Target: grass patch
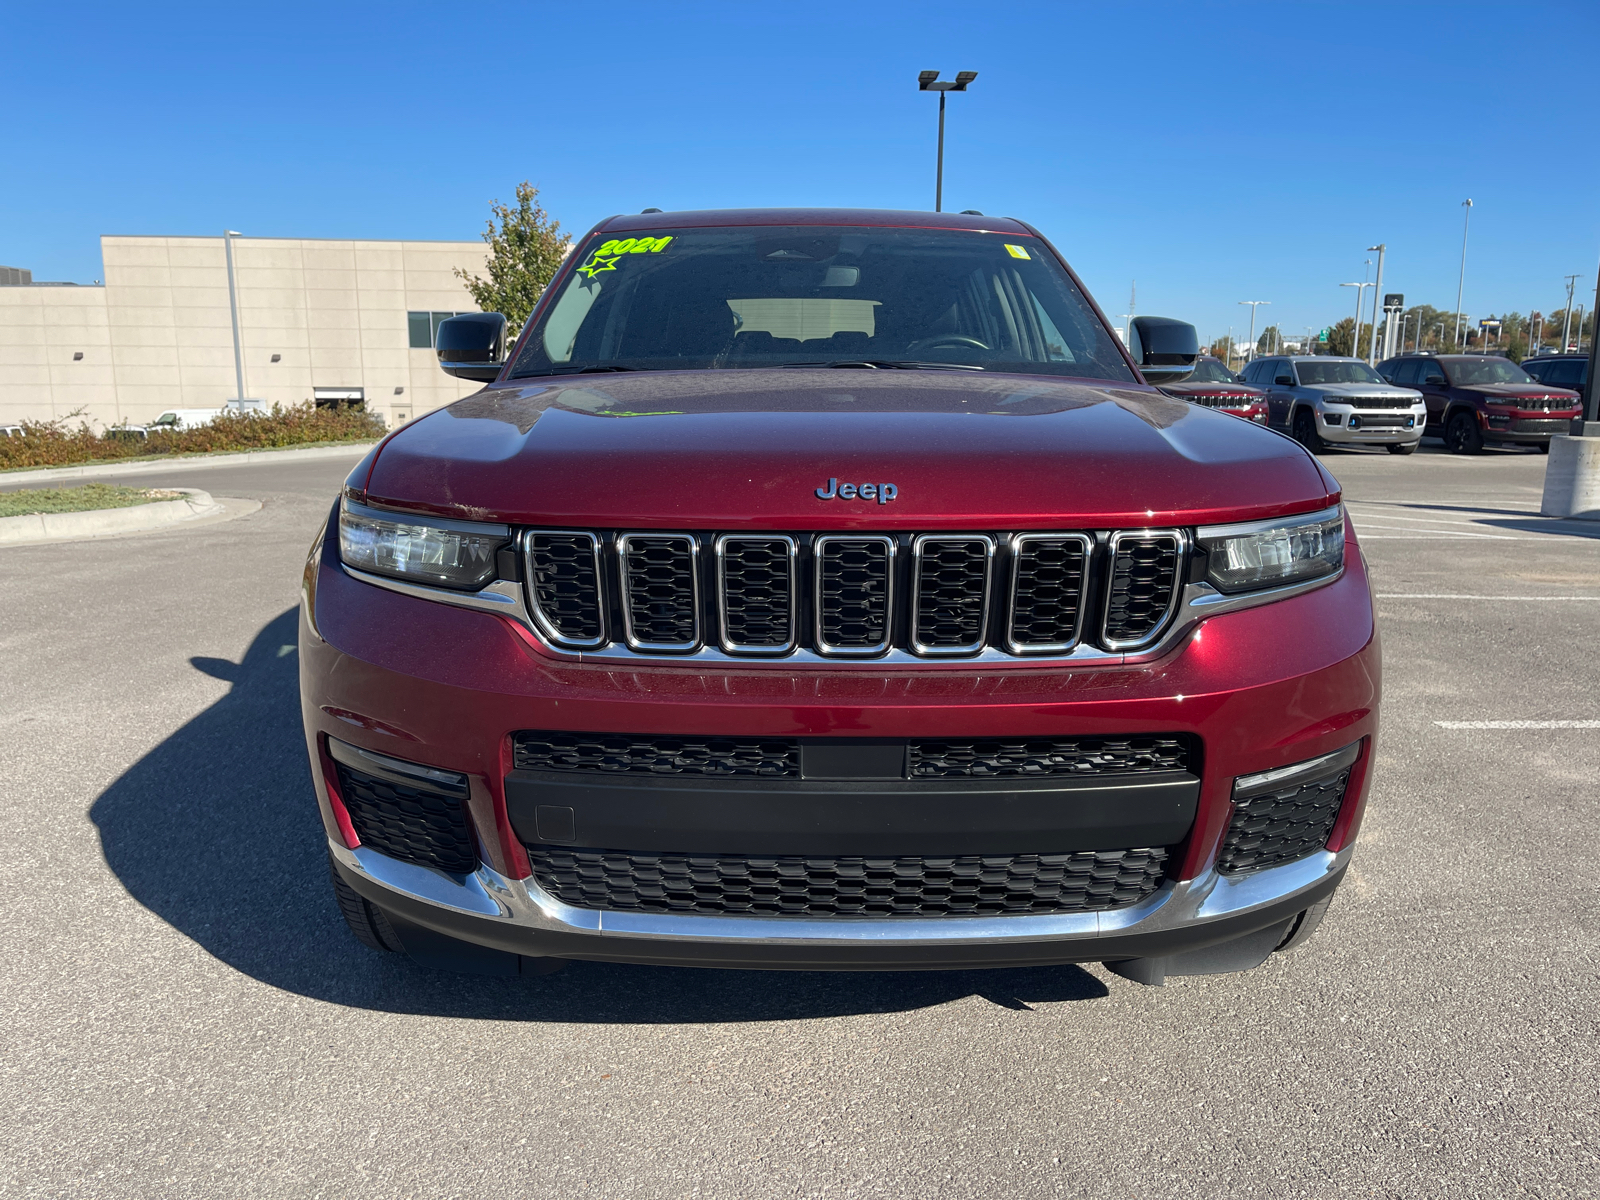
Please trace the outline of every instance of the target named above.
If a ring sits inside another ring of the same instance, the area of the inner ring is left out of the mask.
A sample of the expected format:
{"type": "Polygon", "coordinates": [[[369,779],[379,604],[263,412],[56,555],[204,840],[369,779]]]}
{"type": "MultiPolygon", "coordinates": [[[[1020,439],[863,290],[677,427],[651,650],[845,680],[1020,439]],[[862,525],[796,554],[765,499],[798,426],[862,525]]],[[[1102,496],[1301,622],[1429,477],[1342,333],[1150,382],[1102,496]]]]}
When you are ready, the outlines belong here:
{"type": "Polygon", "coordinates": [[[225,412],[203,427],[188,430],[152,432],[147,438],[97,434],[85,423],[69,429],[70,417],[47,422],[22,422],[20,435],[0,436],[0,470],[79,465],[98,462],[159,459],[199,453],[234,452],[372,441],[382,437],[387,431],[380,416],[350,407],[317,407],[309,403],[289,408],[274,406],[270,411],[243,413],[225,412]]]}
{"type": "Polygon", "coordinates": [[[0,493],[0,518],[26,515],[77,512],[129,507],[179,498],[183,493],[161,489],[143,489],[94,483],[73,487],[26,489],[0,493]]]}

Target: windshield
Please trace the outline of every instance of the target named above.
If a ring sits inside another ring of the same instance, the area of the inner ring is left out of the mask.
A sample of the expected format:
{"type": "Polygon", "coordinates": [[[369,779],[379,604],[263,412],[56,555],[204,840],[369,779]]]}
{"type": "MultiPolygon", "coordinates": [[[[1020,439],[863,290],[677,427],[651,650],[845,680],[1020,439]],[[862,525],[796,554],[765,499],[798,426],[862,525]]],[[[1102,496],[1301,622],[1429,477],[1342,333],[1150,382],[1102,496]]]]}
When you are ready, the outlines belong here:
{"type": "Polygon", "coordinates": [[[804,364],[906,365],[1054,374],[1133,382],[1134,375],[1084,295],[1038,239],[980,232],[814,226],[690,229],[646,237],[594,238],[577,252],[579,265],[529,336],[511,371],[512,377],[599,370],[773,368],[804,364]]]}
{"type": "Polygon", "coordinates": [[[1194,371],[1185,382],[1214,383],[1235,382],[1234,374],[1228,370],[1222,362],[1213,358],[1202,358],[1197,363],[1194,371]]]}
{"type": "Polygon", "coordinates": [[[1385,380],[1372,368],[1363,362],[1353,360],[1301,361],[1294,363],[1302,386],[1355,383],[1360,384],[1386,384],[1385,380]]]}
{"type": "Polygon", "coordinates": [[[1492,357],[1441,360],[1441,364],[1453,386],[1502,383],[1530,383],[1535,382],[1522,368],[1505,359],[1492,357]]]}

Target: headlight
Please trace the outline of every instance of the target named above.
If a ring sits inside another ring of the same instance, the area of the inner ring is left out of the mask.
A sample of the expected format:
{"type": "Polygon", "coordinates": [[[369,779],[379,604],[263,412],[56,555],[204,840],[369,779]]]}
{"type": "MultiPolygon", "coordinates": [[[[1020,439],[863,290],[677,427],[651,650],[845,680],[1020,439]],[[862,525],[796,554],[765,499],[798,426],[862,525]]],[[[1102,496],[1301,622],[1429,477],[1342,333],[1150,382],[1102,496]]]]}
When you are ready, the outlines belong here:
{"type": "Polygon", "coordinates": [[[340,557],[351,568],[434,586],[477,590],[496,576],[496,552],[511,542],[508,526],[411,516],[382,511],[345,501],[341,505],[339,528],[340,557]]]}
{"type": "Polygon", "coordinates": [[[1207,578],[1220,592],[1231,594],[1305,581],[1335,574],[1342,568],[1345,538],[1342,505],[1308,515],[1243,525],[1200,528],[1197,541],[1207,554],[1207,578]]]}

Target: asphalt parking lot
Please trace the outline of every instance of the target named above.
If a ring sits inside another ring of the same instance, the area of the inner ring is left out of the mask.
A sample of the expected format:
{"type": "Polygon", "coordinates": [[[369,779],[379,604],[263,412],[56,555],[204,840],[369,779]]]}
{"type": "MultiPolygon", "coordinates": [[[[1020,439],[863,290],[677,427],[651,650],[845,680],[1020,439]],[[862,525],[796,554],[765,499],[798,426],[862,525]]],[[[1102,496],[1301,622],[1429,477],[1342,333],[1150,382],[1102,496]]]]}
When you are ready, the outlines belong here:
{"type": "Polygon", "coordinates": [[[344,929],[329,893],[296,705],[294,609],[300,561],[354,458],[141,475],[139,486],[187,485],[263,502],[260,510],[224,523],[110,540],[0,548],[0,774],[4,780],[0,979],[0,1196],[595,1197],[1595,1196],[1600,1173],[1600,525],[1537,516],[1545,457],[1508,450],[1455,458],[1431,443],[1414,457],[1330,452],[1323,461],[1344,483],[1378,592],[1386,671],[1384,728],[1372,801],[1351,874],[1311,942],[1251,973],[1141,987],[1097,967],[910,975],[736,973],[582,964],[541,980],[445,976],[363,949],[344,929]]]}

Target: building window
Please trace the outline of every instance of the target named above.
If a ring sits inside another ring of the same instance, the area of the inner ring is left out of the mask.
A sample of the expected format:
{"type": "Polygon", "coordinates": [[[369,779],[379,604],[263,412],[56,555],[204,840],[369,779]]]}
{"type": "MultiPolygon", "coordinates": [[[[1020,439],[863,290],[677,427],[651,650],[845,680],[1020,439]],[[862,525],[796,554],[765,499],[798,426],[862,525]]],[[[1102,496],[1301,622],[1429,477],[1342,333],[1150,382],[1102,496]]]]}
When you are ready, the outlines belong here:
{"type": "Polygon", "coordinates": [[[466,314],[461,312],[438,311],[407,312],[407,317],[410,348],[425,349],[432,349],[436,343],[437,332],[440,322],[451,317],[466,314]]]}

